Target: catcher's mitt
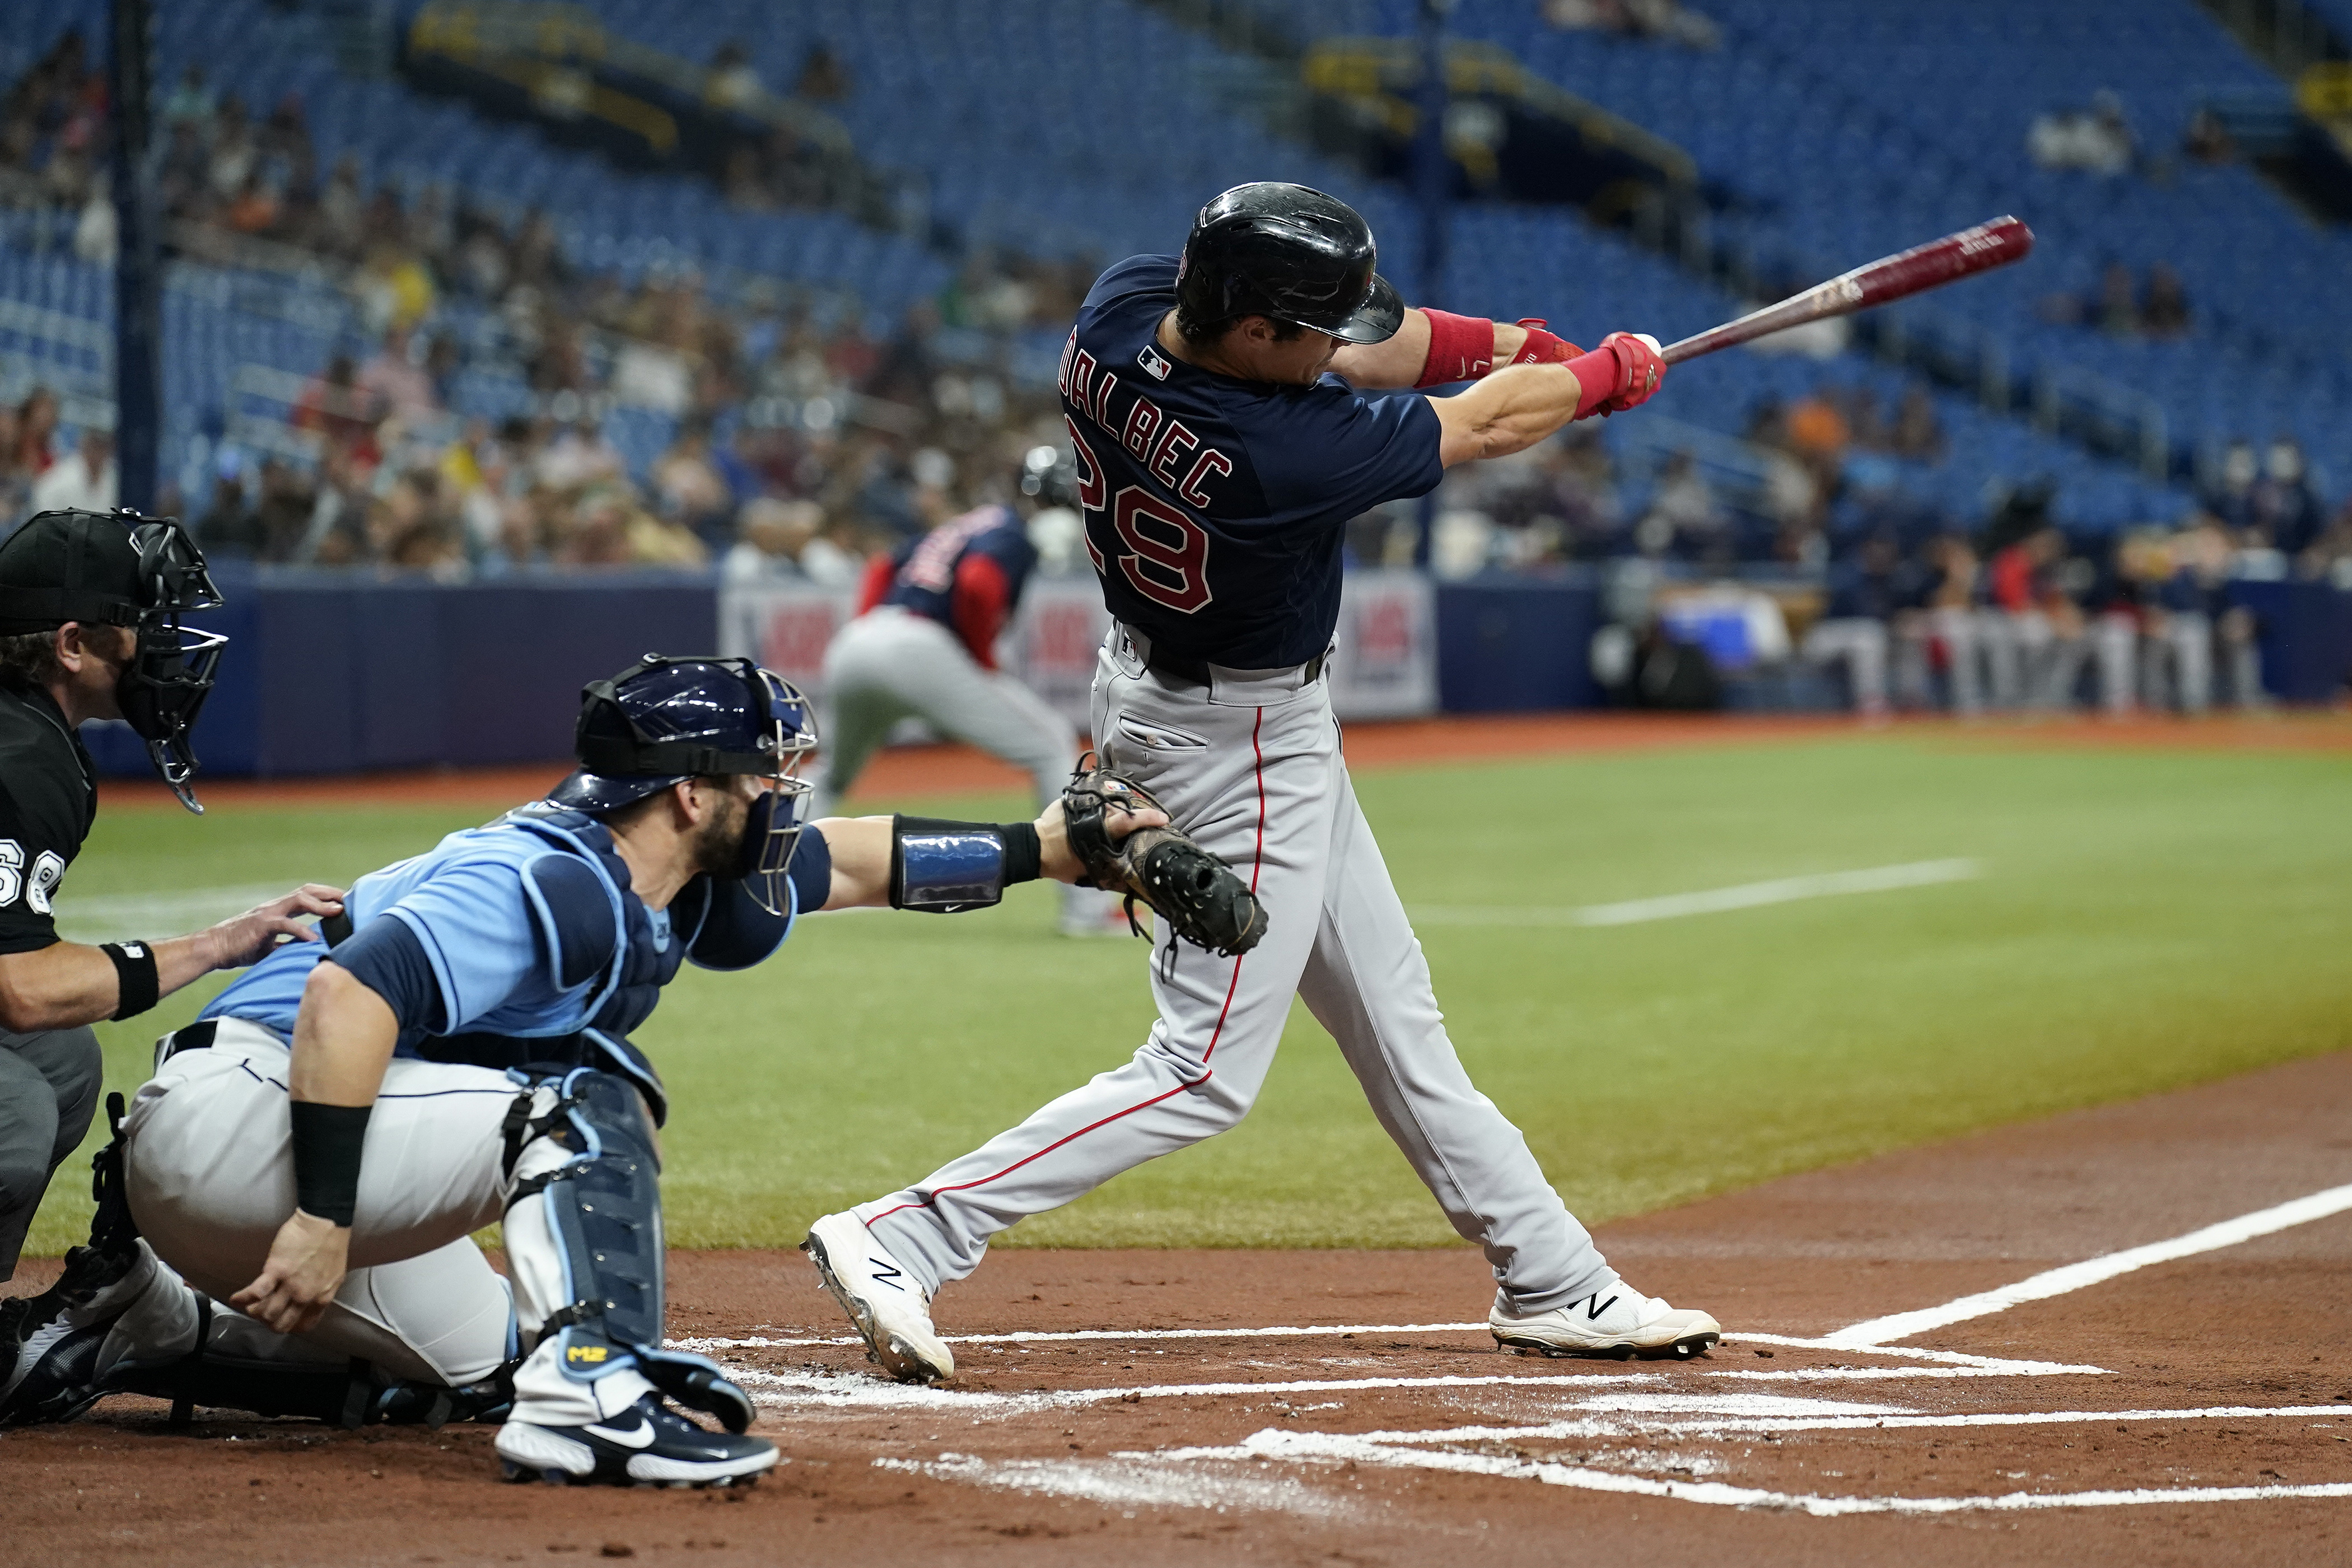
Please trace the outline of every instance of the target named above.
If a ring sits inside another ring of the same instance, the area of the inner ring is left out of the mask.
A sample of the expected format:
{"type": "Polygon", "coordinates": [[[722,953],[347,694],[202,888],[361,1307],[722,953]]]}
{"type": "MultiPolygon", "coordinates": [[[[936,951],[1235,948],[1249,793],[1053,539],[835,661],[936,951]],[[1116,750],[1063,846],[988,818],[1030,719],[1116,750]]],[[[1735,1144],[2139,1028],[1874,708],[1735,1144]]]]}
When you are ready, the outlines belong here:
{"type": "Polygon", "coordinates": [[[1139,828],[1114,846],[1107,826],[1108,814],[1166,809],[1140,784],[1115,770],[1097,765],[1092,752],[1083,759],[1061,799],[1069,847],[1087,869],[1087,884],[1124,893],[1130,926],[1140,934],[1133,906],[1139,900],[1168,922],[1175,934],[1196,945],[1226,956],[1237,956],[1254,947],[1266,931],[1266,917],[1258,899],[1223,859],[1202,848],[1175,826],[1139,828]]]}

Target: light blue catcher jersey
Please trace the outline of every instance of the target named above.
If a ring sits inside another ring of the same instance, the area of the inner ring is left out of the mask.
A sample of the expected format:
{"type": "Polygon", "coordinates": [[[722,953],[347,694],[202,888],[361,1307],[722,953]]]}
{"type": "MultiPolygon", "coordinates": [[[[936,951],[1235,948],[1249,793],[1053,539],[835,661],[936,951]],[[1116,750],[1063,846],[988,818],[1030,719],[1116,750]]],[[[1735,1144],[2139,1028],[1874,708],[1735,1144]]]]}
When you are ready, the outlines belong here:
{"type": "MultiPolygon", "coordinates": [[[[761,962],[785,940],[792,921],[760,910],[740,885],[697,877],[666,911],[648,911],[628,887],[628,872],[603,826],[583,814],[530,805],[482,827],[452,833],[432,850],[362,877],[344,900],[354,932],[379,918],[399,921],[415,938],[431,967],[443,1010],[433,1027],[404,1030],[397,1054],[505,1068],[530,1058],[528,1043],[593,1030],[622,1037],[649,1016],[661,990],[688,958],[701,967],[736,969],[761,962]]],[[[330,950],[322,941],[284,943],[226,988],[200,1016],[248,1019],[289,1039],[309,973],[330,950]]]]}

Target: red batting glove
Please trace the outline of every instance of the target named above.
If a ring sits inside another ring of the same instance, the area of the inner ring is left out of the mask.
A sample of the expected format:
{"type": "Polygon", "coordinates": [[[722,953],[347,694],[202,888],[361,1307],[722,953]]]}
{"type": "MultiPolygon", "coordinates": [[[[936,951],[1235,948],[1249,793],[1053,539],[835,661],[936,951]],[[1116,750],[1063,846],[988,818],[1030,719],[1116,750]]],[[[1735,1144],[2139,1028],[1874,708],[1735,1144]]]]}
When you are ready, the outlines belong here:
{"type": "Polygon", "coordinates": [[[1582,389],[1576,418],[1607,415],[1636,406],[1653,395],[1664,378],[1665,366],[1654,339],[1621,331],[1609,334],[1596,350],[1568,362],[1568,367],[1577,377],[1582,389]]]}
{"type": "Polygon", "coordinates": [[[1526,339],[1521,350],[1511,362],[1515,364],[1557,363],[1563,363],[1584,353],[1579,346],[1549,331],[1544,318],[1524,318],[1515,323],[1526,331],[1526,339]]]}
{"type": "Polygon", "coordinates": [[[1610,412],[1624,412],[1647,401],[1662,385],[1667,368],[1655,340],[1644,334],[1634,334],[1621,331],[1610,333],[1599,347],[1616,355],[1622,370],[1616,392],[1605,405],[1610,412]]]}

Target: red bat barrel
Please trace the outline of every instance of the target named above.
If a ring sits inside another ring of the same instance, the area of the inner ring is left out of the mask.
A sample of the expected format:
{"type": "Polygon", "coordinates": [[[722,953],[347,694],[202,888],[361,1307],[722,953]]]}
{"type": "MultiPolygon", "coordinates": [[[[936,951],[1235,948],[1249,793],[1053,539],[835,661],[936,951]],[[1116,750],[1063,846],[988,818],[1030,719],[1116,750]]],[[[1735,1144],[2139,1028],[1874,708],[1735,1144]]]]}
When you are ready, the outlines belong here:
{"type": "Polygon", "coordinates": [[[1891,301],[2020,260],[2032,251],[2032,231],[2019,218],[2006,216],[1861,267],[1790,298],[1665,347],[1661,353],[1667,363],[1678,363],[1813,321],[1840,316],[1891,301]]]}

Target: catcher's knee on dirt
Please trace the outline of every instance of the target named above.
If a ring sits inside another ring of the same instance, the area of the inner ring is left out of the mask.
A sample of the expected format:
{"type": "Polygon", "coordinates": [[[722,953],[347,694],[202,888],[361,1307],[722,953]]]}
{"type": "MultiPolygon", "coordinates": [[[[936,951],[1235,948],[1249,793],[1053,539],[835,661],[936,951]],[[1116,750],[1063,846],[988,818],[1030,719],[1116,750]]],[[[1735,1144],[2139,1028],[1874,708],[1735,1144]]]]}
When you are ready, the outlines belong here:
{"type": "Polygon", "coordinates": [[[551,1342],[564,1378],[586,1385],[624,1371],[634,1371],[664,1394],[716,1416],[733,1431],[746,1430],[754,1414],[748,1397],[706,1358],[663,1349],[664,1247],[658,1193],[658,1160],[642,1102],[633,1084],[617,1075],[580,1068],[520,1099],[509,1123],[517,1182],[507,1210],[505,1236],[521,1331],[541,1352],[551,1342]]]}

